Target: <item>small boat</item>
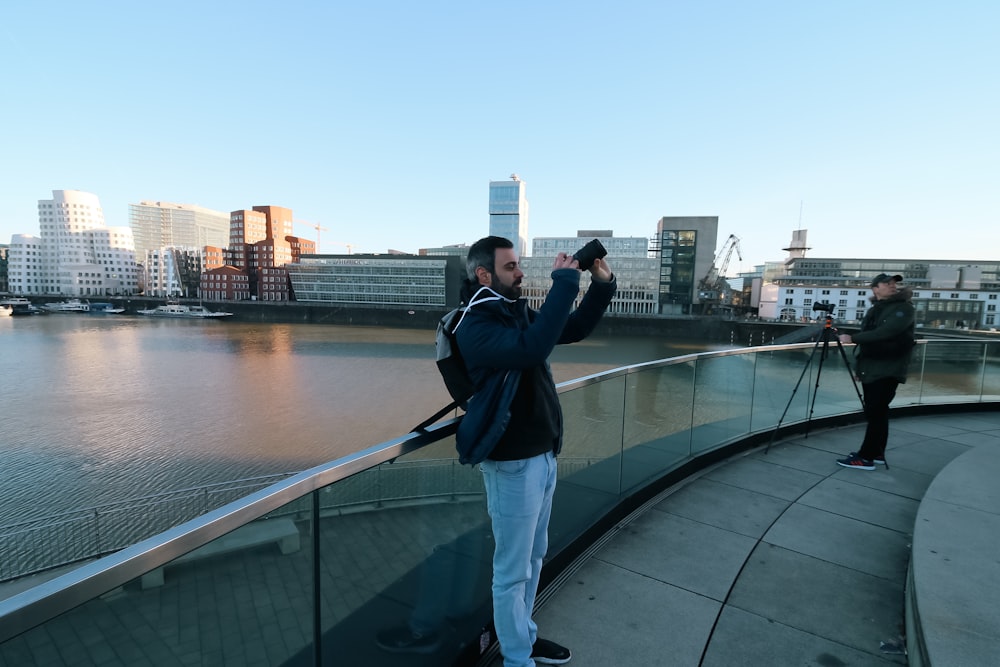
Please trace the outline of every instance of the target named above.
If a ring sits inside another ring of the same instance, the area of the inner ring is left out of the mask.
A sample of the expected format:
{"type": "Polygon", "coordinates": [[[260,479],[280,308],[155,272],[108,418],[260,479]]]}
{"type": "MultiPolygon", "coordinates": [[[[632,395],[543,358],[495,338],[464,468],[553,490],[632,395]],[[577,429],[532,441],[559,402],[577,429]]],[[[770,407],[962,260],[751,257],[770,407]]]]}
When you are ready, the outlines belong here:
{"type": "Polygon", "coordinates": [[[154,317],[161,317],[195,319],[211,319],[222,318],[232,316],[232,313],[219,311],[217,312],[210,311],[199,305],[195,306],[191,306],[179,304],[165,304],[152,309],[142,309],[137,311],[137,314],[154,317]]]}
{"type": "Polygon", "coordinates": [[[120,314],[125,312],[125,308],[119,307],[115,307],[112,303],[106,302],[91,302],[89,310],[90,313],[99,315],[106,314],[120,314]]]}
{"type": "Polygon", "coordinates": [[[0,311],[4,312],[12,316],[14,307],[24,307],[30,305],[30,301],[28,299],[21,297],[7,297],[9,298],[0,299],[0,311]]]}
{"type": "Polygon", "coordinates": [[[53,313],[78,313],[90,311],[90,304],[74,298],[60,302],[47,303],[42,305],[42,308],[53,313]]]}
{"type": "Polygon", "coordinates": [[[16,316],[41,315],[47,315],[49,311],[37,307],[33,304],[25,300],[25,303],[15,303],[10,306],[10,316],[16,316]]]}

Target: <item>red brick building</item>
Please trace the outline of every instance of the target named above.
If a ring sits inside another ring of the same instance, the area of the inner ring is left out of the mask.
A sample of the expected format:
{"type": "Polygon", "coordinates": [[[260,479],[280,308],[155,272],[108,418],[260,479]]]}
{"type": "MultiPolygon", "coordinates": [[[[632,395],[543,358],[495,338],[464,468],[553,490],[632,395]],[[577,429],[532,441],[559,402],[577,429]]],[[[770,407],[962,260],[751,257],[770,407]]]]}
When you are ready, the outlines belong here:
{"type": "Polygon", "coordinates": [[[230,212],[230,247],[219,256],[210,258],[206,248],[206,271],[202,276],[202,297],[210,299],[237,299],[256,298],[269,301],[289,301],[292,297],[286,264],[299,261],[302,255],[316,253],[315,241],[298,237],[293,234],[293,217],[291,209],[275,206],[257,206],[230,212]],[[243,279],[237,279],[237,274],[243,275],[243,279]],[[231,294],[235,296],[209,296],[231,294]]]}

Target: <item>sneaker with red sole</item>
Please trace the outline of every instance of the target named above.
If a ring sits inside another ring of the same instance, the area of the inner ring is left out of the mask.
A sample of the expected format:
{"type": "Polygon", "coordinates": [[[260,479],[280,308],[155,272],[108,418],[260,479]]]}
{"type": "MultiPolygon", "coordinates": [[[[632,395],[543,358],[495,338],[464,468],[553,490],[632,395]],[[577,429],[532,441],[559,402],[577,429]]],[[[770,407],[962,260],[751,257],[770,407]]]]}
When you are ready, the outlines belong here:
{"type": "Polygon", "coordinates": [[[870,471],[876,469],[873,461],[868,459],[864,459],[858,456],[850,456],[843,459],[839,459],[836,461],[838,465],[849,468],[860,470],[865,470],[870,471]]]}
{"type": "MultiPolygon", "coordinates": [[[[872,461],[876,465],[883,465],[883,466],[887,465],[884,458],[875,457],[872,461]]],[[[858,452],[851,452],[847,457],[850,458],[858,457],[858,452]]]]}

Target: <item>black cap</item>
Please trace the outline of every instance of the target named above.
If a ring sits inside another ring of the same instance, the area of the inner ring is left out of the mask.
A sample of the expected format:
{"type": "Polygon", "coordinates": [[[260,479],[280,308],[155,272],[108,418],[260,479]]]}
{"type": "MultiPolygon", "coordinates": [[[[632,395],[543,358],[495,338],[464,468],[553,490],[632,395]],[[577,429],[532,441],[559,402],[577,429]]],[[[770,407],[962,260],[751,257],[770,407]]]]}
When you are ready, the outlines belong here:
{"type": "Polygon", "coordinates": [[[904,278],[898,274],[892,275],[884,273],[880,273],[873,278],[872,279],[870,284],[872,288],[881,283],[884,283],[892,281],[897,282],[901,282],[904,278]]]}

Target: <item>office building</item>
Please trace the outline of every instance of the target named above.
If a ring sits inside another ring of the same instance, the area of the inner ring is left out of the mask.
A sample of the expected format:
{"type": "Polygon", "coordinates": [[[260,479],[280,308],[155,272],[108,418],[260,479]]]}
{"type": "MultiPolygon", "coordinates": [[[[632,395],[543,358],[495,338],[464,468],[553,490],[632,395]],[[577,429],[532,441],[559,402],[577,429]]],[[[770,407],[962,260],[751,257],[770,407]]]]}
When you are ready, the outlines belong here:
{"type": "Polygon", "coordinates": [[[464,259],[467,258],[470,246],[464,243],[439,247],[425,248],[418,249],[418,255],[423,256],[456,256],[464,259]]]}
{"type": "Polygon", "coordinates": [[[658,221],[653,250],[660,255],[659,302],[661,314],[688,314],[699,311],[700,301],[697,288],[702,279],[711,275],[713,269],[718,232],[718,216],[700,216],[696,217],[663,217],[658,221]]]}
{"type": "Polygon", "coordinates": [[[198,295],[200,276],[203,270],[204,249],[189,247],[172,247],[168,246],[154,251],[147,251],[142,273],[142,292],[147,296],[168,297],[194,297],[198,295]]]}
{"type": "MultiPolygon", "coordinates": [[[[654,315],[658,313],[658,302],[659,258],[649,252],[649,240],[644,237],[614,237],[612,230],[578,230],[576,237],[540,237],[533,240],[531,257],[521,258],[521,267],[525,274],[522,284],[522,296],[531,308],[540,308],[551,286],[552,263],[558,253],[563,252],[572,255],[592,239],[598,239],[609,253],[606,258],[616,277],[618,290],[606,313],[613,315],[654,315]]],[[[577,305],[590,284],[589,272],[581,278],[580,289],[577,305]]]]}
{"type": "MultiPolygon", "coordinates": [[[[785,262],[771,262],[766,265],[758,310],[760,318],[801,322],[826,316],[812,308],[819,302],[833,305],[832,315],[835,319],[847,323],[859,323],[870,304],[870,279],[880,273],[903,275],[903,284],[913,289],[913,301],[917,326],[938,327],[993,328],[1000,323],[996,308],[1000,301],[1000,262],[922,259],[811,258],[793,248],[785,262]]],[[[803,248],[806,230],[800,230],[803,248]]]]}
{"type": "Polygon", "coordinates": [[[528,238],[529,206],[526,196],[526,183],[519,178],[517,174],[512,174],[509,181],[490,181],[489,186],[489,234],[505,238],[511,241],[520,257],[525,257],[528,249],[528,238]]]}
{"type": "Polygon", "coordinates": [[[98,196],[90,193],[74,190],[55,190],[51,200],[38,200],[39,236],[16,234],[11,239],[8,268],[10,292],[21,295],[63,295],[73,297],[132,295],[138,292],[138,279],[132,231],[131,227],[106,227],[98,196]]]}
{"type": "Polygon", "coordinates": [[[405,306],[425,308],[443,308],[458,305],[461,281],[465,275],[465,260],[456,256],[384,255],[353,254],[349,255],[318,255],[302,258],[301,262],[287,266],[295,301],[302,302],[366,306],[405,306]]]}
{"type": "Polygon", "coordinates": [[[193,205],[164,202],[141,201],[137,204],[129,204],[129,223],[133,231],[137,256],[141,261],[148,252],[158,251],[166,247],[202,248],[206,246],[225,246],[228,241],[230,229],[230,214],[193,205]]]}
{"type": "Polygon", "coordinates": [[[9,292],[8,273],[8,262],[9,246],[4,244],[0,244],[0,293],[5,293],[9,292]]]}

